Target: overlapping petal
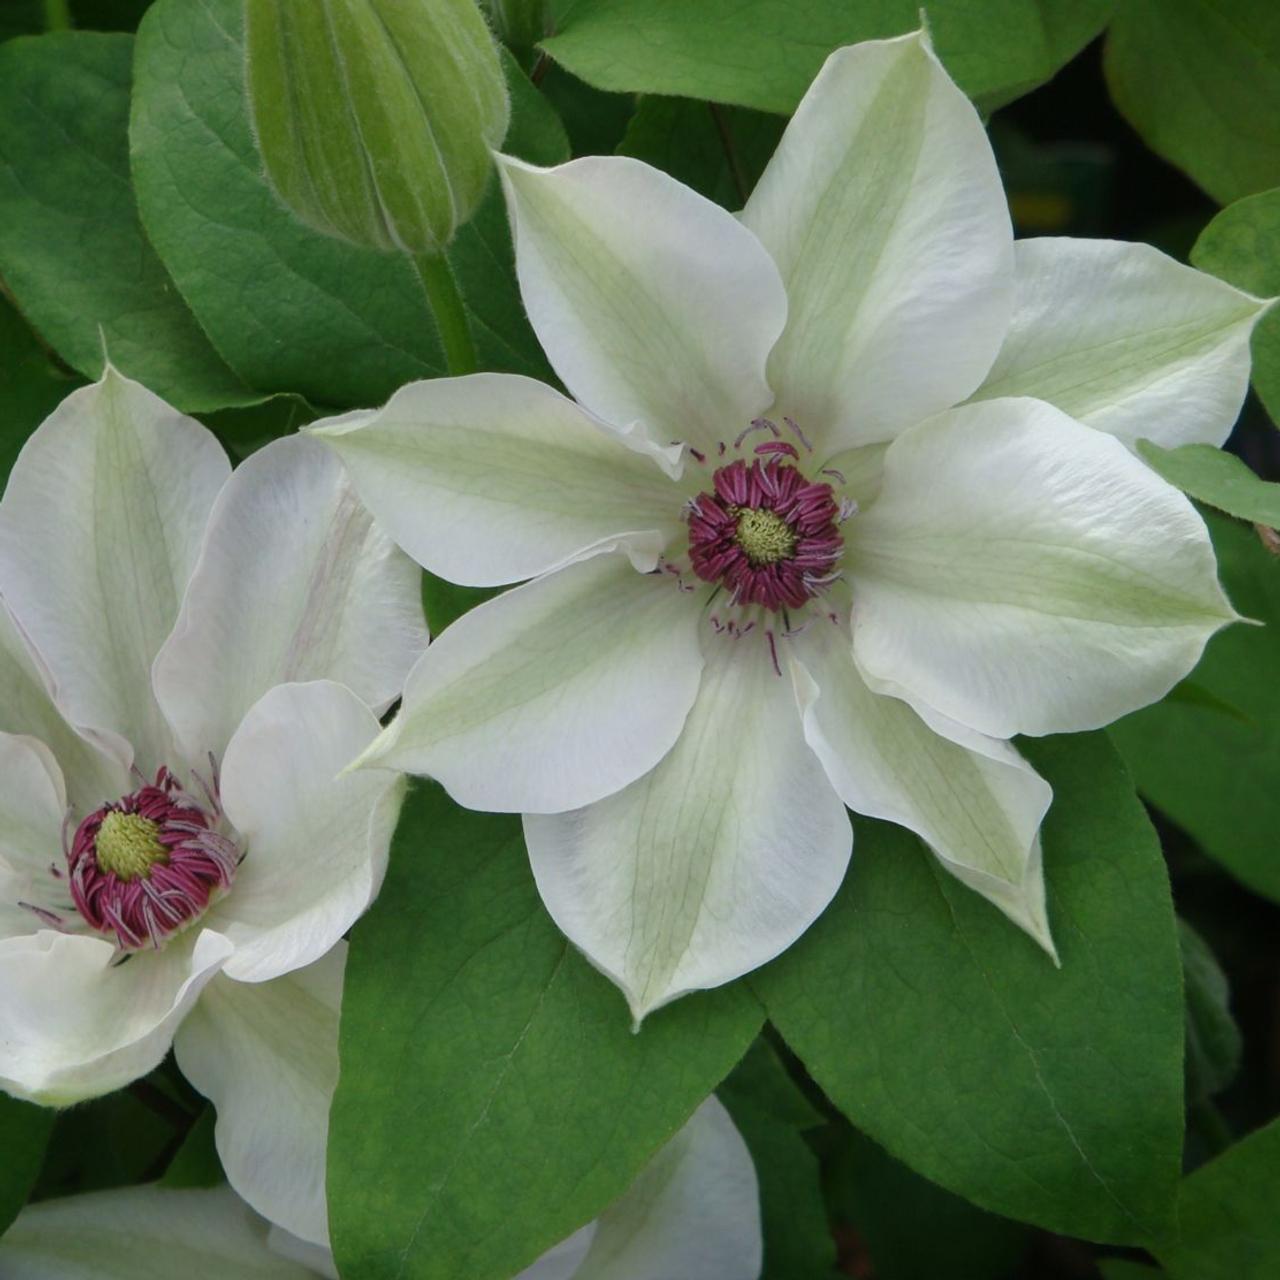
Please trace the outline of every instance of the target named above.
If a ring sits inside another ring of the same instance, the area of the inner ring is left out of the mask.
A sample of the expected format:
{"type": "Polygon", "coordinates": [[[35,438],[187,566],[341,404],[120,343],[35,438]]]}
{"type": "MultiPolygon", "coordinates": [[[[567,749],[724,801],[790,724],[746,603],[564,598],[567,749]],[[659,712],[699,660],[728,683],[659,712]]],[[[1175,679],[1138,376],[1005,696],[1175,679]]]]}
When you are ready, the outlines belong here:
{"type": "Polygon", "coordinates": [[[14,467],[0,505],[0,591],[51,674],[55,699],[73,725],[99,735],[128,766],[131,744],[141,771],[151,774],[167,754],[167,731],[151,691],[150,665],[175,622],[213,501],[230,473],[229,462],[213,435],[197,422],[174,411],[144,388],[109,369],[100,382],[69,395],[27,442],[14,467]]]}
{"type": "Polygon", "coordinates": [[[481,586],[505,584],[536,576],[570,560],[587,547],[635,531],[645,534],[650,559],[680,531],[682,495],[671,480],[679,468],[679,450],[655,445],[640,432],[610,429],[550,387],[528,378],[488,373],[412,384],[399,390],[381,410],[353,414],[315,425],[311,431],[339,453],[349,467],[357,489],[377,520],[420,564],[453,582],[481,586]]]}
{"type": "Polygon", "coordinates": [[[180,1068],[194,1086],[214,1103],[217,1114],[215,1139],[222,1165],[233,1188],[263,1215],[307,1242],[328,1244],[324,1187],[329,1108],[338,1077],[338,1023],[347,944],[341,942],[317,963],[267,983],[242,983],[219,975],[178,1031],[174,1048],[180,1068]]]}
{"type": "Polygon", "coordinates": [[[689,990],[720,985],[757,967],[789,946],[823,910],[841,883],[853,842],[846,812],[802,735],[791,684],[773,671],[764,637],[755,632],[739,641],[713,640],[697,698],[678,741],[657,767],[618,793],[571,813],[525,816],[525,830],[532,866],[543,901],[558,925],[625,993],[636,1020],[689,990]]]}
{"type": "Polygon", "coordinates": [[[575,1280],[694,1280],[714,1276],[718,1280],[757,1280],[763,1262],[758,1184],[750,1154],[724,1106],[714,1097],[707,1099],[679,1133],[651,1161],[621,1199],[601,1215],[586,1260],[573,1275],[575,1280]]]}
{"type": "Polygon", "coordinates": [[[846,627],[819,623],[789,646],[806,737],[840,797],[854,812],[898,823],[923,837],[950,872],[989,899],[1052,954],[1053,946],[1045,913],[1045,896],[1038,831],[1051,799],[1051,789],[1008,743],[988,738],[931,715],[928,722],[903,701],[871,691],[856,668],[846,627]]]}
{"type": "Polygon", "coordinates": [[[403,778],[388,770],[342,771],[375,738],[379,724],[365,705],[343,685],[319,681],[275,687],[254,705],[230,742],[222,768],[222,802],[247,851],[230,893],[213,907],[205,920],[236,946],[224,970],[233,979],[258,983],[312,963],[326,953],[365,910],[382,884],[390,840],[404,792],[403,778]]]}
{"type": "Polygon", "coordinates": [[[407,681],[401,711],[363,761],[435,777],[467,807],[500,811],[555,812],[587,804],[622,788],[656,764],[673,746],[697,691],[702,660],[697,637],[699,611],[668,574],[638,574],[620,554],[600,554],[515,589],[475,609],[451,625],[429,647],[407,681]]]}
{"type": "Polygon", "coordinates": [[[147,1185],[112,1189],[28,1205],[0,1242],[0,1271],[7,1280],[198,1280],[311,1280],[318,1273],[269,1249],[267,1224],[228,1188],[179,1189],[147,1185]]]}
{"type": "Polygon", "coordinates": [[[768,375],[782,411],[795,417],[824,454],[892,438],[899,430],[963,399],[982,381],[998,351],[1010,314],[1013,274],[1012,235],[1001,181],[980,118],[937,61],[923,32],[891,40],[862,43],[833,52],[808,90],[741,216],[768,249],[781,273],[788,295],[788,325],[769,358],[768,375]]]}
{"type": "Polygon", "coordinates": [[[175,1028],[229,956],[232,944],[211,930],[191,931],[157,952],[139,952],[120,964],[114,946],[100,937],[44,931],[0,941],[0,1087],[23,1098],[58,1106],[111,1092],[156,1067],[168,1052],[175,1028]]]}
{"type": "Polygon", "coordinates": [[[352,490],[339,459],[316,442],[295,435],[267,445],[237,468],[215,502],[199,559],[175,627],[155,661],[155,692],[188,760],[199,766],[212,754],[219,757],[248,709],[268,690],[282,683],[327,679],[345,684],[378,712],[398,695],[407,672],[426,644],[418,569],[375,524],[352,490]]]}
{"type": "MultiPolygon", "coordinates": [[[[35,738],[0,733],[0,939],[35,932],[42,926],[40,920],[25,903],[47,910],[55,908],[53,891],[61,884],[49,871],[61,862],[62,827],[66,811],[65,786],[58,766],[49,749],[35,738]]],[[[66,898],[65,888],[56,897],[66,898]]]]}
{"type": "Polygon", "coordinates": [[[523,300],[540,342],[565,385],[583,405],[616,425],[640,420],[659,444],[682,439],[706,450],[738,433],[773,401],[765,375],[765,359],[783,327],[788,304],[776,267],[753,234],[724,210],[662,172],[631,158],[590,156],[545,170],[505,157],[498,157],[515,237],[517,271],[523,300]]]}
{"type": "Polygon", "coordinates": [[[1097,728],[1161,697],[1194,666],[1209,636],[1236,617],[1217,583],[1214,553],[1204,524],[1187,499],[1148,470],[1113,437],[1083,426],[1042,401],[1010,398],[962,406],[900,436],[886,452],[882,491],[870,508],[847,527],[854,598],[854,653],[870,685],[996,739],[1097,728]]]}
{"type": "Polygon", "coordinates": [[[48,679],[38,666],[5,607],[0,600],[0,731],[34,737],[51,749],[63,773],[68,797],[79,813],[89,811],[108,797],[115,797],[127,789],[129,773],[117,754],[106,751],[68,725],[51,698],[48,679]]]}
{"type": "Polygon", "coordinates": [[[1017,242],[1015,302],[1010,330],[991,370],[974,400],[1027,395],[1048,401],[1080,421],[1115,435],[1131,446],[1144,437],[1167,447],[1191,443],[1223,444],[1235,422],[1248,387],[1250,364],[1249,338],[1255,324],[1269,305],[1214,277],[1182,265],[1148,245],[1099,240],[1044,238],[1017,242]]]}

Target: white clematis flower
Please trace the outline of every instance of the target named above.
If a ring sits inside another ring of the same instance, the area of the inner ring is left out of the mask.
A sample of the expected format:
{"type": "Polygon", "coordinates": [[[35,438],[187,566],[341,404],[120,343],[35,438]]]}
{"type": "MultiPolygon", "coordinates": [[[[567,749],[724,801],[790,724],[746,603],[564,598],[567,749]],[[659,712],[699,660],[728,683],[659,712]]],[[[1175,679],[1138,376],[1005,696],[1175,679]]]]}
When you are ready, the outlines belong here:
{"type": "Polygon", "coordinates": [[[434,776],[467,806],[522,812],[537,884],[556,923],[625,992],[636,1019],[684,992],[732,980],[787,948],[827,905],[844,875],[852,843],[845,807],[912,828],[951,870],[1052,952],[1037,833],[1052,794],[1010,743],[1011,737],[1093,729],[1160,697],[1193,667],[1209,635],[1236,616],[1217,585],[1212,544],[1192,505],[1125,447],[1137,439],[1222,442],[1247,390],[1249,330],[1267,305],[1139,245],[1050,239],[1014,245],[997,168],[979,118],[918,34],[835,51],[806,95],[746,208],[735,218],[658,171],[628,158],[585,158],[546,170],[500,156],[524,302],[550,360],[577,402],[530,380],[488,374],[407,386],[380,411],[351,414],[316,429],[347,461],[360,494],[399,543],[431,571],[466,585],[529,582],[466,615],[431,646],[409,678],[402,712],[363,759],[434,776]]]}
{"type": "MultiPolygon", "coordinates": [[[[227,1280],[304,1280],[316,1276],[338,1278],[327,1246],[307,1243],[261,1220],[228,1189],[182,1190],[143,1186],[70,1197],[26,1207],[0,1243],[0,1271],[7,1280],[227,1280]]],[[[763,1262],[756,1173],[745,1145],[723,1106],[712,1097],[653,1159],[628,1191],[596,1220],[547,1253],[516,1280],[757,1280],[763,1262]]]]}
{"type": "Polygon", "coordinates": [[[233,472],[212,433],[109,369],[101,382],[70,395],[23,447],[0,505],[0,1088],[33,1101],[60,1106],[115,1089],[156,1067],[172,1045],[191,1082],[217,1104],[217,1144],[233,1185],[266,1215],[309,1239],[324,1239],[323,1154],[329,1096],[336,1080],[337,1017],[345,952],[341,938],[379,889],[404,783],[390,770],[337,776],[377,735],[378,720],[426,643],[416,567],[370,520],[331,454],[303,436],[271,443],[233,472]]]}

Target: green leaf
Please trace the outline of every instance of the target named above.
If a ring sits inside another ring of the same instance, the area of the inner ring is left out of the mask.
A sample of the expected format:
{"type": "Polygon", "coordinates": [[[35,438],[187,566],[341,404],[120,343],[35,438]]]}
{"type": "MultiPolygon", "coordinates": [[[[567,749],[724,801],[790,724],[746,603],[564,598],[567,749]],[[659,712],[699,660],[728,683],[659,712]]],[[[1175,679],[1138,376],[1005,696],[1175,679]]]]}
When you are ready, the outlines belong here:
{"type": "Polygon", "coordinates": [[[1098,1268],[1104,1280],[1159,1280],[1165,1273],[1145,1264],[1121,1258],[1099,1259],[1098,1268]]]}
{"type": "Polygon", "coordinates": [[[1107,79],[1115,104],[1153,150],[1188,173],[1211,197],[1224,204],[1280,183],[1280,7],[1267,0],[1123,0],[1111,24],[1104,57],[1107,79]]]}
{"type": "MultiPolygon", "coordinates": [[[[1206,225],[1191,251],[1192,264],[1262,298],[1280,296],[1280,187],[1231,204],[1206,225]]],[[[1273,308],[1258,321],[1251,340],[1253,384],[1274,421],[1280,425],[1280,308],[1273,308]]]]}
{"type": "Polygon", "coordinates": [[[1250,527],[1207,511],[1206,516],[1218,555],[1220,577],[1234,606],[1244,615],[1266,626],[1232,625],[1214,636],[1190,680],[1235,713],[1231,714],[1201,702],[1172,697],[1118,721],[1109,731],[1133,773],[1141,793],[1199,842],[1206,852],[1254,890],[1280,902],[1280,860],[1276,855],[1276,834],[1280,829],[1280,795],[1274,783],[1280,772],[1280,561],[1266,552],[1250,527]]]}
{"type": "Polygon", "coordinates": [[[1054,787],[1055,800],[1043,830],[1049,914],[1062,963],[1060,970],[988,903],[947,875],[916,839],[898,827],[858,819],[852,872],[834,903],[805,937],[754,981],[771,1019],[825,1092],[857,1126],[922,1175],[996,1213],[1090,1240],[1129,1242],[1159,1235],[1170,1227],[1182,1141],[1183,1005],[1177,939],[1166,874],[1158,843],[1120,763],[1101,735],[1026,741],[1023,751],[1054,787]]]}
{"type": "Polygon", "coordinates": [[[215,1131],[216,1113],[212,1105],[207,1105],[199,1115],[171,1160],[160,1182],[163,1186],[177,1188],[206,1188],[220,1185],[226,1178],[215,1146],[215,1131]]]}
{"type": "Polygon", "coordinates": [[[58,369],[14,308],[0,295],[0,405],[4,406],[0,419],[0,492],[25,440],[54,408],[79,382],[58,369]]]}
{"type": "Polygon", "coordinates": [[[133,39],[127,35],[66,32],[11,41],[0,47],[0,272],[22,311],[67,362],[92,379],[101,374],[104,348],[121,372],[144,382],[171,403],[187,410],[210,409],[259,399],[227,366],[198,327],[143,234],[129,181],[127,129],[133,39]]]}
{"type": "Polygon", "coordinates": [[[737,1062],[761,1026],[760,1007],[741,985],[687,998],[657,1013],[633,1036],[622,996],[565,941],[542,908],[529,868],[517,818],[462,811],[437,786],[421,785],[410,794],[396,835],[387,882],[375,906],[354,930],[346,976],[341,1041],[342,1073],[332,1113],[328,1181],[332,1240],[340,1268],[371,1280],[394,1277],[505,1280],[611,1203],[737,1062]]]}
{"type": "Polygon", "coordinates": [[[1177,1243],[1154,1250],[1172,1280],[1274,1280],[1280,1269],[1280,1122],[1274,1120],[1189,1176],[1184,1182],[1179,1197],[1180,1236],[1177,1243]]]}
{"type": "Polygon", "coordinates": [[[990,1280],[1011,1275],[1028,1248],[1030,1232],[1024,1225],[984,1212],[916,1174],[862,1134],[843,1125],[836,1147],[825,1156],[829,1197],[838,1223],[854,1230],[870,1256],[876,1280],[990,1280]]]}
{"type": "Polygon", "coordinates": [[[24,1203],[39,1172],[56,1114],[53,1110],[39,1107],[0,1094],[0,1163],[0,1234],[7,1230],[24,1203]]]}
{"type": "MultiPolygon", "coordinates": [[[[746,13],[740,0],[644,0],[577,0],[562,11],[555,36],[542,41],[542,47],[577,76],[601,89],[691,97],[790,114],[832,49],[862,40],[898,36],[919,27],[920,5],[911,0],[755,0],[746,13]]],[[[1115,0],[962,0],[928,7],[929,24],[940,57],[968,95],[994,103],[1008,100],[1046,80],[1100,30],[1115,0]]]]}
{"type": "Polygon", "coordinates": [[[835,1247],[827,1222],[817,1159],[801,1132],[823,1123],[765,1040],[759,1039],[717,1093],[730,1112],[751,1153],[760,1185],[764,1249],[762,1280],[815,1280],[834,1273],[835,1247]]]}
{"type": "Polygon", "coordinates": [[[1191,444],[1169,449],[1148,440],[1138,440],[1138,452],[1159,475],[1195,499],[1240,518],[1274,527],[1280,525],[1280,485],[1262,480],[1238,457],[1209,444],[1191,444]]]}
{"type": "Polygon", "coordinates": [[[726,107],[685,99],[650,96],[641,100],[617,151],[659,167],[688,186],[729,209],[741,209],[783,134],[783,122],[778,117],[740,108],[726,107]]]}
{"type": "Polygon", "coordinates": [[[1242,1057],[1242,1037],[1230,1010],[1230,992],[1226,977],[1209,947],[1185,920],[1178,919],[1186,1000],[1186,1063],[1187,1097],[1190,1104],[1204,1101],[1225,1089],[1237,1075],[1242,1057]]]}
{"type": "Polygon", "coordinates": [[[139,26],[129,137],[138,205],[149,237],[205,330],[241,378],[264,391],[296,391],[318,405],[378,404],[402,383],[444,372],[434,321],[409,259],[348,245],[305,227],[278,204],[265,182],[250,131],[244,81],[243,6],[240,0],[157,0],[139,26]]]}

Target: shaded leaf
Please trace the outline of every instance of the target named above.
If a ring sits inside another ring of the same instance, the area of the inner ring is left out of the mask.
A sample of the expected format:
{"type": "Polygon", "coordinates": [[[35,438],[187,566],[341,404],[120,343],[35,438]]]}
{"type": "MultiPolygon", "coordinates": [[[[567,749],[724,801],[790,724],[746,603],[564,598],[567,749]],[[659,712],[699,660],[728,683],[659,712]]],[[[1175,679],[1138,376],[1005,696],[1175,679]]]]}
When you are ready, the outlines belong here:
{"type": "Polygon", "coordinates": [[[5,1231],[19,1212],[39,1172],[56,1114],[53,1110],[32,1105],[0,1093],[0,1151],[4,1152],[0,1164],[0,1234],[5,1231]]]}

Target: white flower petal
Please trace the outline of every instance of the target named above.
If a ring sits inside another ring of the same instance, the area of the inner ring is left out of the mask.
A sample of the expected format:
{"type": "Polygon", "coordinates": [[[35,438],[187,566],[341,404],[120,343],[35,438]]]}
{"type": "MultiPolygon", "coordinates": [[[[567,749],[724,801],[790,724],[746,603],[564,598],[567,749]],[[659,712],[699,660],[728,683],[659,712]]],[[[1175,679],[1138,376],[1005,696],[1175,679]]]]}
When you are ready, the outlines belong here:
{"type": "Polygon", "coordinates": [[[652,1160],[620,1200],[602,1214],[586,1261],[573,1277],[580,1280],[757,1280],[763,1260],[758,1184],[754,1167],[746,1145],[722,1104],[713,1097],[706,1100],[678,1134],[652,1160]]]}
{"type": "Polygon", "coordinates": [[[28,1205],[0,1242],[0,1273],[8,1280],[189,1280],[313,1280],[316,1271],[273,1253],[267,1246],[267,1225],[228,1188],[178,1189],[146,1185],[107,1190],[28,1205]]]}
{"type": "Polygon", "coordinates": [[[1240,411],[1249,383],[1251,329],[1269,305],[1214,277],[1181,264],[1148,245],[1099,240],[1044,238],[1017,242],[1015,304],[1010,330],[991,370],[974,400],[1027,395],[1050,402],[1079,421],[1115,435],[1131,446],[1144,437],[1167,447],[1198,442],[1219,445],[1225,441],[1240,411]]]}
{"type": "Polygon", "coordinates": [[[1013,273],[1012,234],[1000,179],[981,121],[919,34],[862,43],[833,52],[807,92],[741,216],[775,258],[788,292],[788,325],[769,359],[768,374],[782,410],[792,415],[825,453],[891,438],[901,429],[963,399],[981,382],[1000,346],[1010,315],[1013,273]]]}
{"type": "Polygon", "coordinates": [[[741,432],[773,400],[765,375],[766,357],[786,322],[787,300],[775,266],[755,236],[724,210],[660,171],[629,157],[589,156],[546,170],[503,156],[498,161],[514,232],[519,287],[531,322],[554,368],[576,399],[616,425],[641,420],[659,444],[681,439],[706,449],[741,432]]]}
{"type": "Polygon", "coordinates": [[[232,951],[229,942],[209,929],[177,938],[159,952],[139,951],[120,964],[114,947],[100,937],[42,931],[0,942],[0,1087],[20,1097],[49,1105],[65,1105],[112,1091],[151,1071],[165,1057],[177,1025],[232,951]]]}
{"type": "Polygon", "coordinates": [[[594,1221],[585,1226],[541,1256],[535,1263],[518,1274],[515,1280],[569,1280],[576,1275],[591,1247],[597,1227],[594,1221]]]}
{"type": "MultiPolygon", "coordinates": [[[[126,743],[119,742],[115,753],[104,750],[68,725],[51,698],[48,682],[14,624],[4,604],[0,600],[0,731],[35,737],[51,749],[62,770],[70,803],[80,816],[132,789],[126,763],[131,753],[126,743]]],[[[55,852],[61,849],[60,841],[55,844],[55,852]]]]}
{"type": "Polygon", "coordinates": [[[681,508],[684,496],[672,481],[679,475],[679,451],[657,447],[636,433],[610,429],[553,389],[529,378],[488,373],[411,384],[399,390],[382,410],[357,413],[320,423],[309,430],[342,455],[361,497],[379,522],[420,564],[450,581],[477,586],[499,585],[530,578],[570,560],[587,547],[634,530],[655,530],[655,551],[683,531],[681,508]]]}
{"type": "Polygon", "coordinates": [[[372,521],[347,480],[341,462],[318,443],[297,435],[276,441],[255,453],[233,473],[214,505],[200,556],[176,625],[155,662],[154,681],[157,696],[188,760],[198,765],[221,753],[246,712],[268,689],[283,683],[327,679],[345,684],[379,713],[399,694],[406,673],[427,644],[419,570],[372,521]]]}
{"type": "Polygon", "coordinates": [[[215,1141],[222,1165],[233,1188],[260,1213],[308,1243],[328,1244],[325,1196],[325,1159],[330,1105],[338,1077],[338,1024],[347,944],[341,942],[318,963],[266,983],[240,983],[223,976],[211,983],[177,1034],[174,1047],[179,1066],[195,1088],[212,1101],[216,1109],[215,1141]]]}
{"type": "Polygon", "coordinates": [[[435,777],[462,804],[477,809],[552,813],[586,804],[619,790],[654,766],[673,746],[696,694],[702,662],[697,636],[700,607],[668,574],[638,574],[622,555],[603,553],[511,591],[468,612],[432,643],[407,680],[402,710],[363,760],[435,777]]]}
{"type": "Polygon", "coordinates": [[[323,956],[355,922],[376,895],[385,873],[389,846],[404,790],[403,778],[387,769],[341,772],[375,738],[379,724],[365,705],[347,688],[327,681],[275,687],[254,705],[232,739],[223,762],[221,799],[227,815],[248,850],[231,889],[205,919],[235,945],[224,971],[238,981],[259,982],[307,965],[323,956]]]}
{"type": "Polygon", "coordinates": [[[268,1232],[267,1243],[272,1252],[306,1266],[310,1272],[327,1280],[340,1280],[331,1252],[327,1246],[306,1242],[277,1226],[273,1225],[268,1232]]]}
{"type": "Polygon", "coordinates": [[[1205,526],[1189,502],[1108,435],[1083,426],[1044,402],[1019,398],[964,405],[900,436],[886,453],[882,492],[868,511],[845,526],[853,591],[854,653],[870,685],[996,738],[1094,729],[1159,698],[1193,668],[1211,634],[1236,617],[1217,584],[1214,553],[1205,526]]]}
{"type": "Polygon", "coordinates": [[[62,828],[67,805],[63,777],[51,752],[35,738],[0,733],[0,939],[33,933],[41,927],[40,918],[23,904],[56,911],[67,899],[66,880],[55,877],[51,870],[66,871],[62,851],[62,828]]]}
{"type": "Polygon", "coordinates": [[[230,473],[229,462],[213,435],[197,422],[178,413],[141,386],[108,369],[100,382],[72,393],[27,441],[12,471],[0,508],[0,591],[51,674],[56,702],[78,728],[117,736],[133,746],[141,772],[151,774],[168,753],[167,731],[151,691],[150,666],[176,619],[213,500],[230,473]]]}
{"type": "Polygon", "coordinates": [[[699,694],[678,742],[653,770],[617,794],[574,812],[549,816],[525,815],[525,830],[532,866],[544,902],[557,924],[594,964],[622,988],[637,1020],[689,990],[718,986],[763,964],[795,941],[829,903],[844,875],[852,844],[851,825],[818,760],[804,741],[791,683],[775,674],[764,639],[757,631],[740,640],[712,638],[699,694]]]}
{"type": "Polygon", "coordinates": [[[807,739],[841,798],[854,812],[904,825],[926,841],[947,869],[995,904],[1053,955],[1053,947],[1045,914],[1045,896],[1038,831],[1053,793],[1009,743],[986,737],[934,716],[929,723],[903,701],[872,692],[855,667],[847,628],[819,622],[788,647],[807,739]]]}

